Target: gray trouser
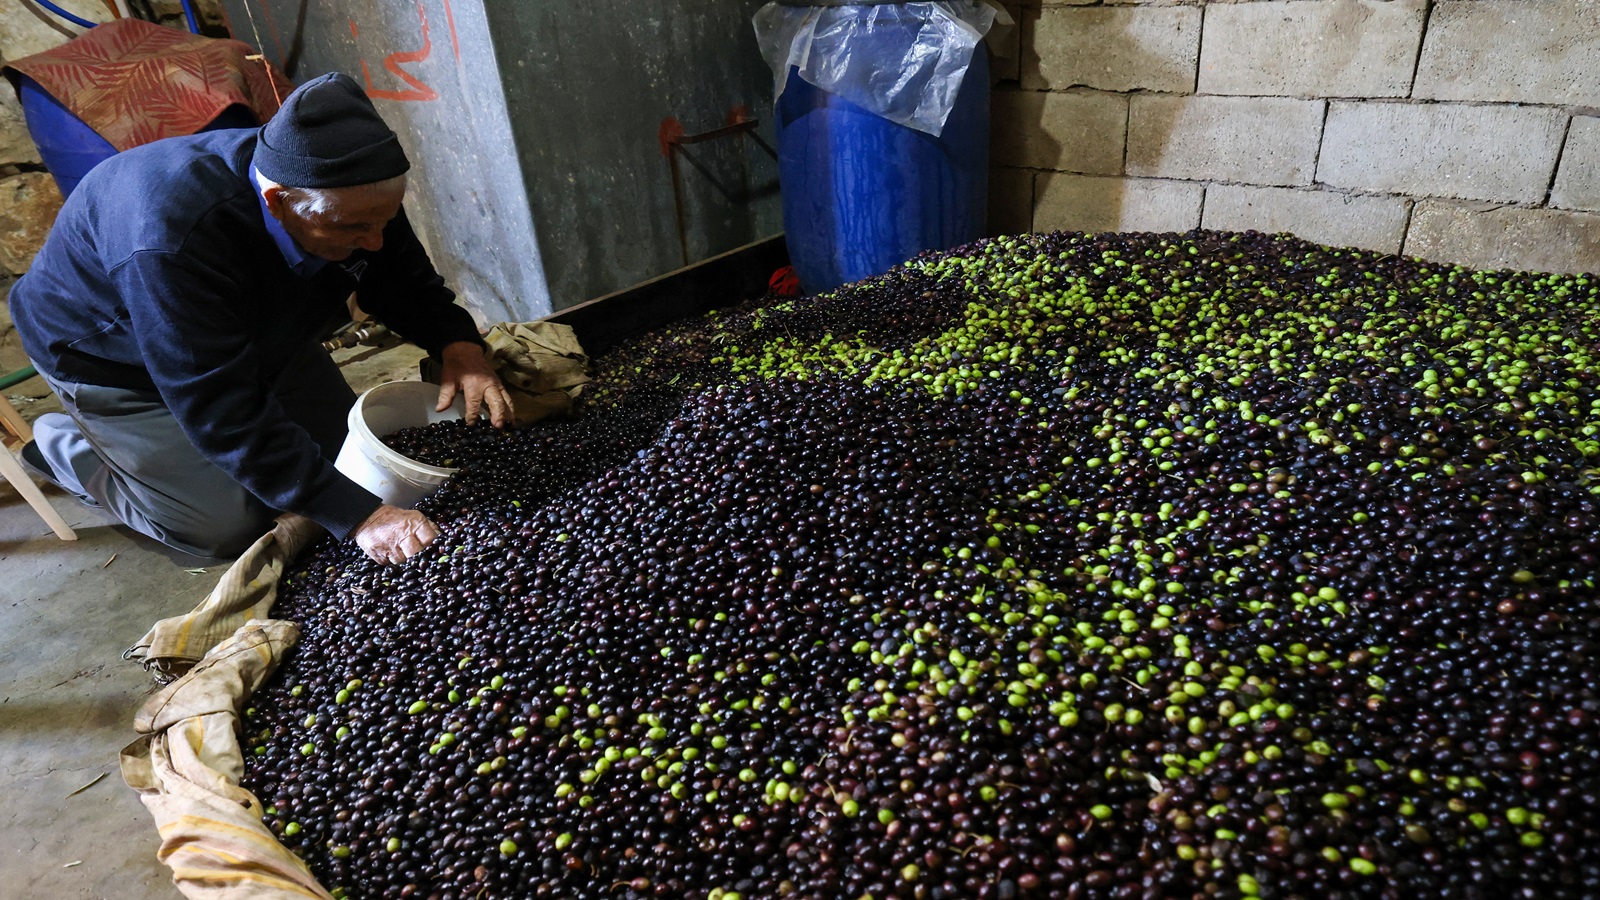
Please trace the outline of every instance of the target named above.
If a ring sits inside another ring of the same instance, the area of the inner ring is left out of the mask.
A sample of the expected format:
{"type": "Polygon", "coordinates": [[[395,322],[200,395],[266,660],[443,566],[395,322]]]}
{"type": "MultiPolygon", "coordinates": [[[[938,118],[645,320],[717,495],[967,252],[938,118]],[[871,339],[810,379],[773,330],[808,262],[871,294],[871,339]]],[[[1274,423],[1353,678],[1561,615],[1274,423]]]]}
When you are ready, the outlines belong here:
{"type": "MultiPolygon", "coordinates": [[[[42,415],[34,424],[35,440],[61,487],[103,508],[131,528],[177,550],[203,557],[233,557],[266,532],[277,513],[198,453],[156,392],[76,384],[44,376],[68,413],[42,415]]],[[[335,458],[345,438],[347,413],[356,398],[333,362],[314,342],[289,362],[272,389],[287,414],[310,433],[328,460],[335,458]]]]}

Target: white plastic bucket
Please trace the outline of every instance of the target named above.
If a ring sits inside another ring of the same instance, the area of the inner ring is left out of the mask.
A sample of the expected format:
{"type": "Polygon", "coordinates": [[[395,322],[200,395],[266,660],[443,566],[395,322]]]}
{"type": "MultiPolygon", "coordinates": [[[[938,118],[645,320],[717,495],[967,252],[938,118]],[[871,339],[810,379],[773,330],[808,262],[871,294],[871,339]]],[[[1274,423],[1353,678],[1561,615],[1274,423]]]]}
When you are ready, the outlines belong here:
{"type": "Polygon", "coordinates": [[[380,497],[385,504],[408,509],[435,490],[455,473],[457,469],[424,464],[401,454],[383,444],[381,438],[400,430],[464,417],[463,400],[458,394],[452,407],[443,412],[435,411],[440,387],[422,382],[388,382],[370,389],[359,396],[348,416],[348,434],[334,465],[340,472],[380,497]]]}

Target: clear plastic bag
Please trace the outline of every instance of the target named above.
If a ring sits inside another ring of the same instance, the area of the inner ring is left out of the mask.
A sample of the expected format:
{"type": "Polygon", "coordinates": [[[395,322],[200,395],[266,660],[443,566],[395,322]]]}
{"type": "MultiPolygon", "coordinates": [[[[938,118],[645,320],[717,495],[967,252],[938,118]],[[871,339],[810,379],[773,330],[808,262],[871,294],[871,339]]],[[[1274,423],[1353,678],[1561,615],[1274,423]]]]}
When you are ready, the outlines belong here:
{"type": "Polygon", "coordinates": [[[753,18],[758,43],[775,76],[774,102],[785,87],[792,66],[806,82],[894,122],[938,137],[969,67],[974,49],[997,18],[1009,24],[1005,11],[970,0],[927,0],[923,2],[832,5],[820,0],[822,5],[806,6],[774,1],[759,9],[753,18]]]}

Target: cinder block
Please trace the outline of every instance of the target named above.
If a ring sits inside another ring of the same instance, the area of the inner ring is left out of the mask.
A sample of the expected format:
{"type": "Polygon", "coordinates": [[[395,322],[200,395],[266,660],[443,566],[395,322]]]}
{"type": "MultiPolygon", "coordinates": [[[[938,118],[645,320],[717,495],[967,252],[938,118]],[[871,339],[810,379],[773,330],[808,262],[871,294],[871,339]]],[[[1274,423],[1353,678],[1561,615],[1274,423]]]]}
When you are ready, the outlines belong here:
{"type": "Polygon", "coordinates": [[[1036,176],[1033,226],[1036,231],[1062,230],[1095,232],[1108,231],[1187,231],[1199,226],[1205,187],[1196,183],[1147,179],[1087,176],[1041,172],[1036,176]]]}
{"type": "Polygon", "coordinates": [[[1307,97],[1406,97],[1426,18],[1422,0],[1333,0],[1326,2],[1293,2],[1213,3],[1206,8],[1198,81],[1201,94],[1276,95],[1307,97]]]}
{"type": "Polygon", "coordinates": [[[1575,117],[1571,121],[1549,204],[1561,208],[1600,211],[1600,117],[1575,117]]]}
{"type": "Polygon", "coordinates": [[[1519,102],[1558,105],[1600,106],[1600,5],[1588,0],[1443,0],[1434,4],[1427,27],[1412,97],[1423,99],[1519,102]]]}
{"type": "Polygon", "coordinates": [[[1404,248],[1405,254],[1482,269],[1506,269],[1568,273],[1600,271],[1600,215],[1556,210],[1511,208],[1443,201],[1419,201],[1413,214],[1404,248]]]}
{"type": "Polygon", "coordinates": [[[1329,109],[1316,180],[1331,186],[1427,196],[1526,203],[1542,202],[1553,172],[1567,116],[1557,110],[1524,107],[1334,101],[1329,109]]]}
{"type": "Polygon", "coordinates": [[[1131,99],[1126,170],[1129,175],[1205,180],[1221,180],[1285,186],[1312,182],[1325,101],[1277,98],[1135,95],[1131,99]]]}
{"type": "Polygon", "coordinates": [[[1201,10],[1194,6],[1158,7],[1044,7],[1033,20],[1032,35],[1024,34],[1022,85],[1030,89],[1060,89],[1081,86],[1113,91],[1149,90],[1167,92],[1190,92],[1194,88],[1200,38],[1201,10]]]}
{"type": "Polygon", "coordinates": [[[988,222],[988,235],[999,235],[1025,233],[1032,230],[1034,178],[1036,174],[1029,170],[994,166],[990,171],[988,222]]]}
{"type": "Polygon", "coordinates": [[[1019,91],[995,92],[992,96],[992,159],[995,164],[1098,174],[1121,174],[1128,104],[1126,96],[1085,90],[1058,93],[1019,91]]]}
{"type": "Polygon", "coordinates": [[[1315,243],[1337,246],[1347,246],[1398,254],[1404,240],[1409,201],[1403,198],[1354,195],[1330,191],[1227,185],[1213,185],[1207,189],[1202,219],[1202,228],[1229,231],[1254,230],[1269,233],[1288,232],[1315,243]]]}

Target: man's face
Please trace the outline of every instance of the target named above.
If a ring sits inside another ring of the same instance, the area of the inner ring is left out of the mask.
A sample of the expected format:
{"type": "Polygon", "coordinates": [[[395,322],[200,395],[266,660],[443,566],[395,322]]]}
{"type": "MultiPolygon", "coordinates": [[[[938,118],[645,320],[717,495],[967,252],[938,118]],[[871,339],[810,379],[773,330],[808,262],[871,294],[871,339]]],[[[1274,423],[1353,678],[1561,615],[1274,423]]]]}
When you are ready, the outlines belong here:
{"type": "Polygon", "coordinates": [[[268,188],[265,192],[268,210],[302,249],[316,256],[335,262],[344,260],[357,250],[376,251],[382,247],[384,228],[399,213],[404,193],[404,188],[377,190],[368,187],[329,189],[336,201],[321,212],[303,215],[295,211],[291,202],[292,189],[268,188]]]}

